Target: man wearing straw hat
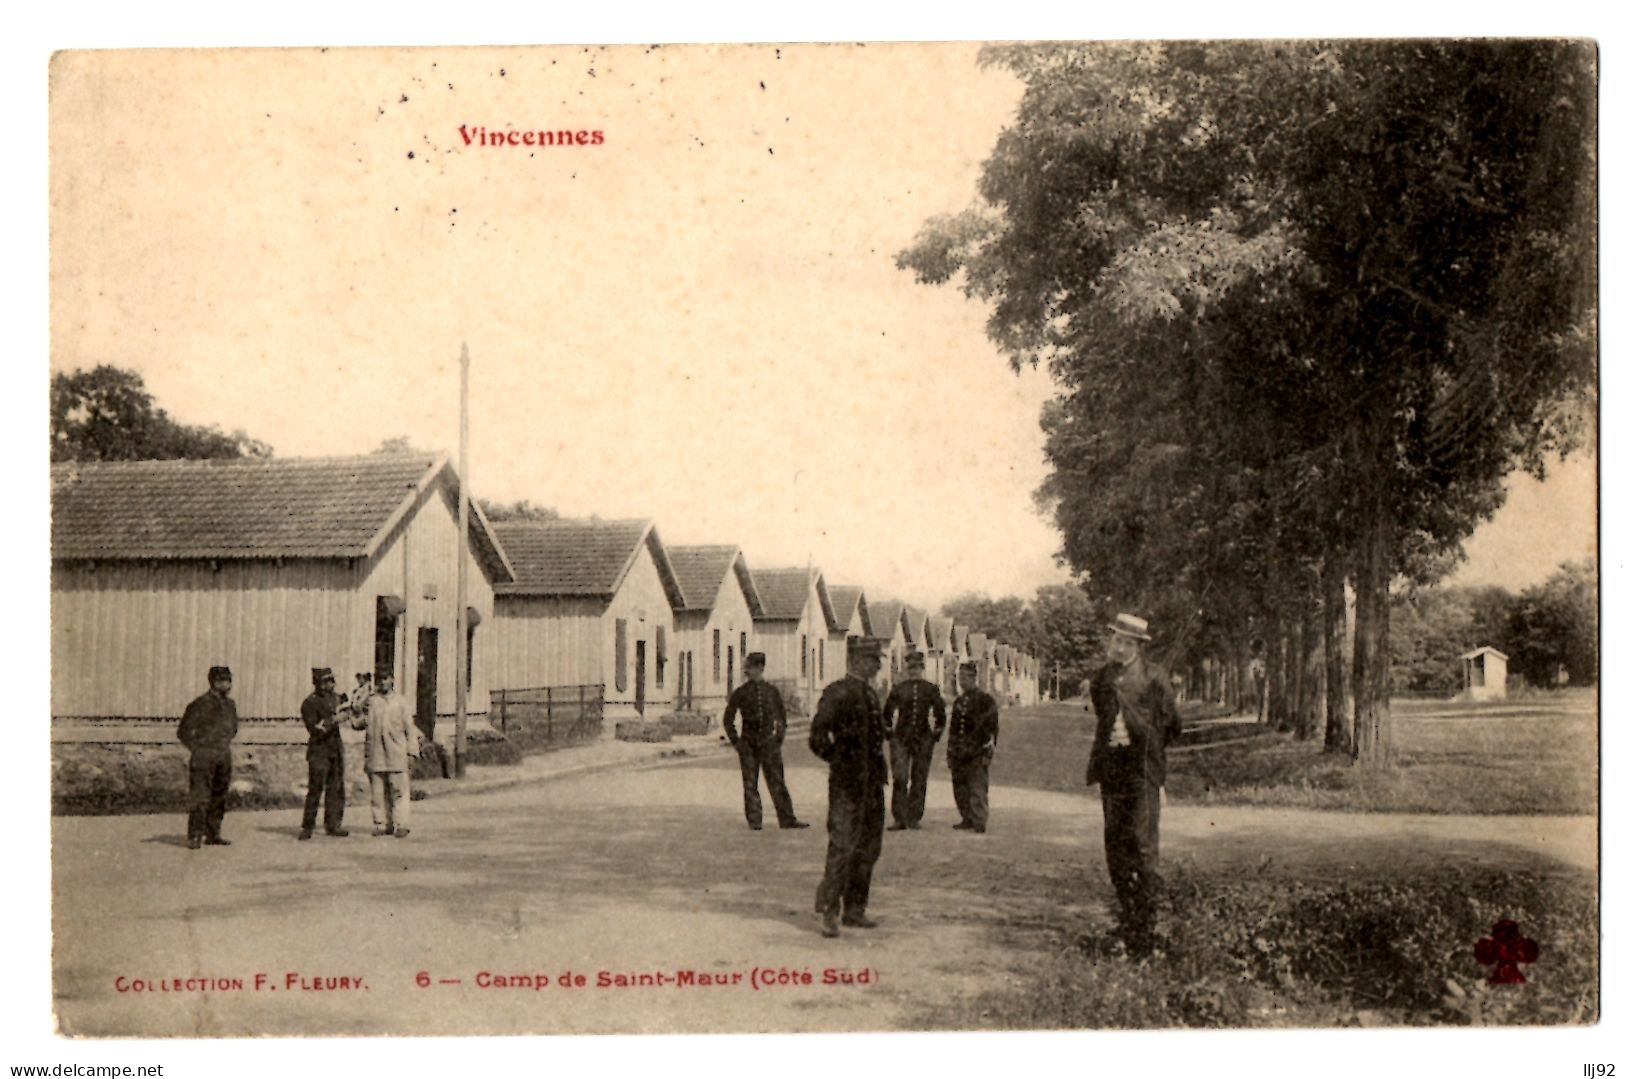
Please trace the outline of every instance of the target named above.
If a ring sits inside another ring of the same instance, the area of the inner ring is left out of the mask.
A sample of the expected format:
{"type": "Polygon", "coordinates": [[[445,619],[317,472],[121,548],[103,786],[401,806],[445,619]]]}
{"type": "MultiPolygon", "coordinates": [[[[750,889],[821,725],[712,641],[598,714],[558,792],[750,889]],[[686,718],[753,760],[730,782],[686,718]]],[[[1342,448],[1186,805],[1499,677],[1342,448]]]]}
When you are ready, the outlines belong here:
{"type": "Polygon", "coordinates": [[[1112,626],[1107,645],[1108,664],[1092,679],[1091,694],[1096,716],[1096,730],[1085,783],[1101,785],[1104,821],[1104,845],[1109,874],[1119,901],[1123,942],[1133,956],[1142,957],[1153,955],[1156,908],[1161,883],[1157,870],[1161,791],[1166,775],[1165,745],[1180,734],[1180,721],[1167,672],[1143,657],[1143,646],[1151,639],[1145,619],[1121,612],[1112,626]]]}

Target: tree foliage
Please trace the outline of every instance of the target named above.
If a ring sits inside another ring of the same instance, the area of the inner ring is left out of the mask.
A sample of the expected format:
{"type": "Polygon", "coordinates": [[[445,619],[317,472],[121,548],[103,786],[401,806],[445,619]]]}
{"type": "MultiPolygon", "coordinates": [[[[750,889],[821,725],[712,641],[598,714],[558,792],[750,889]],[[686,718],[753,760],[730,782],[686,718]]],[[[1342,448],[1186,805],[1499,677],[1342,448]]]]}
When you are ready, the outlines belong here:
{"type": "Polygon", "coordinates": [[[492,521],[516,520],[525,521],[544,521],[558,519],[561,515],[551,507],[532,503],[527,498],[510,503],[481,499],[479,505],[486,518],[492,521]]]}
{"type": "Polygon", "coordinates": [[[90,369],[53,373],[50,386],[51,461],[93,461],[270,457],[271,447],[237,429],[228,434],[213,426],[195,426],[178,423],[159,407],[139,374],[106,363],[90,369]]]}
{"type": "Polygon", "coordinates": [[[1578,563],[1566,563],[1543,583],[1527,589],[1517,597],[1508,620],[1507,635],[1510,671],[1522,674],[1531,685],[1548,688],[1561,684],[1560,674],[1566,674],[1569,684],[1593,685],[1597,680],[1599,656],[1599,598],[1597,564],[1594,558],[1578,563]]]}
{"type": "Polygon", "coordinates": [[[992,307],[987,331],[1016,368],[1046,363],[1063,390],[1042,416],[1051,475],[1037,494],[1063,530],[1065,559],[1097,589],[1176,628],[1181,647],[1239,667],[1245,640],[1263,638],[1276,699],[1311,700],[1304,669],[1341,623],[1343,579],[1356,582],[1354,751],[1379,764],[1387,760],[1388,586],[1396,575],[1433,580],[1459,557],[1461,541],[1500,504],[1504,475],[1584,442],[1584,403],[1595,382],[1595,55],[1591,46],[1560,42],[1345,42],[1088,44],[990,47],[982,62],[1012,69],[1027,85],[1020,107],[984,165],[976,206],[928,221],[897,263],[930,284],[952,281],[992,307]]]}

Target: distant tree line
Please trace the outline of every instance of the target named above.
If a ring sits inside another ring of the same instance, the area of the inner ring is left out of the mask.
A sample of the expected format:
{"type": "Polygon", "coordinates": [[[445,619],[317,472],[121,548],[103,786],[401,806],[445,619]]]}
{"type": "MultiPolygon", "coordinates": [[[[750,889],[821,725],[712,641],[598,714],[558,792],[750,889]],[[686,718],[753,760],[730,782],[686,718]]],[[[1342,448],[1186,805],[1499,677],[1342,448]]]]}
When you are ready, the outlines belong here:
{"type": "Polygon", "coordinates": [[[1501,587],[1438,587],[1420,590],[1396,602],[1392,624],[1393,678],[1395,691],[1436,692],[1461,689],[1461,654],[1486,644],[1508,654],[1508,672],[1537,688],[1555,688],[1565,676],[1569,685],[1591,685],[1597,681],[1599,657],[1599,597],[1596,559],[1567,563],[1542,582],[1515,594],[1501,587]]]}
{"type": "Polygon", "coordinates": [[[53,462],[271,457],[271,446],[238,430],[227,433],[214,426],[185,425],[173,419],[154,399],[137,373],[103,363],[89,370],[53,373],[50,385],[50,457],[53,462]]]}

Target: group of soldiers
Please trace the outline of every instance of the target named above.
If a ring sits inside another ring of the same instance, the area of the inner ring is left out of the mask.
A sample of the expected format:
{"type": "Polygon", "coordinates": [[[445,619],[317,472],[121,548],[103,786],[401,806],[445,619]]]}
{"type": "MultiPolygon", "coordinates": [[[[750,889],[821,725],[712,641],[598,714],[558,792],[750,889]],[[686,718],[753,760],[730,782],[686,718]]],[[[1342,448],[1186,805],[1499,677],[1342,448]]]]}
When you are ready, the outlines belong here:
{"type": "MultiPolygon", "coordinates": [[[[857,637],[848,646],[848,674],[824,689],[811,724],[809,748],[829,766],[826,860],[814,905],[824,937],[837,937],[842,927],[874,928],[867,911],[873,870],[881,851],[886,811],[885,786],[892,783],[892,831],[921,828],[932,756],[944,733],[960,831],[987,832],[989,769],[999,737],[999,704],[978,686],[978,664],[966,660],[958,669],[960,691],[949,709],[937,685],[924,679],[924,656],[914,651],[905,660],[906,675],[881,702],[872,682],[881,667],[881,641],[857,637]]],[[[1095,728],[1085,783],[1101,786],[1107,869],[1119,901],[1121,943],[1134,956],[1154,955],[1161,786],[1166,776],[1165,744],[1178,737],[1181,724],[1168,674],[1142,655],[1150,636],[1146,621],[1127,613],[1116,616],[1107,645],[1107,663],[1090,682],[1095,728]]],[[[375,689],[362,676],[352,697],[338,693],[331,668],[317,668],[300,714],[307,730],[309,779],[299,840],[311,839],[323,798],[326,835],[346,837],[343,726],[367,729],[365,766],[370,782],[374,835],[406,837],[410,829],[410,766],[421,750],[421,738],[389,672],[380,672],[375,689]]],[[[809,828],[797,817],[785,782],[782,749],[788,721],[781,693],[765,679],[766,656],[757,651],[745,660],[746,681],[731,693],[723,714],[723,730],[740,757],[746,821],[756,831],[764,825],[758,778],[765,777],[780,829],[809,828]]],[[[188,846],[229,845],[221,831],[232,774],[231,744],[239,727],[229,667],[210,668],[209,691],[187,705],[178,736],[190,752],[188,846]]]]}
{"type": "MultiPolygon", "coordinates": [[[[953,828],[982,834],[987,831],[989,769],[998,740],[999,710],[995,699],[977,686],[978,664],[967,660],[959,669],[960,692],[949,709],[938,687],[924,678],[925,657],[916,651],[905,659],[906,677],[891,689],[883,705],[872,683],[881,666],[881,642],[860,637],[849,643],[847,676],[824,689],[812,721],[808,745],[828,766],[828,848],[814,906],[823,936],[838,937],[841,927],[872,928],[877,924],[867,913],[871,879],[882,847],[888,777],[892,787],[890,830],[920,829],[924,816],[927,783],[935,744],[948,734],[947,758],[960,820],[953,828]]],[[[1090,681],[1095,727],[1085,783],[1101,786],[1107,870],[1119,901],[1119,937],[1124,951],[1139,958],[1153,955],[1160,880],[1157,870],[1161,793],[1166,773],[1165,744],[1179,736],[1181,723],[1168,674],[1143,656],[1143,645],[1151,639],[1145,620],[1124,612],[1112,623],[1105,664],[1090,681]]],[[[747,824],[757,831],[763,826],[758,776],[765,776],[781,828],[802,828],[784,779],[782,748],[787,722],[782,696],[765,678],[765,655],[752,652],[746,663],[747,680],[730,695],[723,717],[724,732],[740,756],[747,824]]]]}
{"type": "MultiPolygon", "coordinates": [[[[375,689],[369,676],[357,675],[357,687],[349,694],[338,693],[331,668],[316,668],[312,670],[313,690],[301,704],[301,718],[310,738],[306,749],[308,783],[299,840],[312,839],[319,809],[325,797],[325,834],[342,839],[351,833],[342,825],[346,806],[345,751],[341,731],[346,726],[367,731],[364,764],[369,780],[375,836],[407,837],[410,830],[410,766],[421,750],[421,739],[403,698],[395,693],[393,674],[381,672],[375,689]]],[[[189,751],[188,847],[195,850],[205,845],[231,845],[221,834],[232,773],[231,748],[239,723],[235,702],[230,697],[234,679],[229,667],[217,666],[208,670],[209,691],[189,703],[178,728],[178,738],[189,751]]]]}

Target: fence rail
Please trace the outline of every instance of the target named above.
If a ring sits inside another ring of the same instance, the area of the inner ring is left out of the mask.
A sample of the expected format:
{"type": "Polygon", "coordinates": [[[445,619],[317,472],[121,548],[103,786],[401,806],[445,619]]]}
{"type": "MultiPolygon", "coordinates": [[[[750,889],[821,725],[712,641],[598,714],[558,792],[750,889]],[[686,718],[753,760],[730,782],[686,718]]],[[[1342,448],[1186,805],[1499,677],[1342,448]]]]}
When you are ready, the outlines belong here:
{"type": "Polygon", "coordinates": [[[542,752],[595,740],[602,735],[604,718],[604,684],[556,686],[492,690],[490,714],[493,725],[523,752],[542,752]]]}

